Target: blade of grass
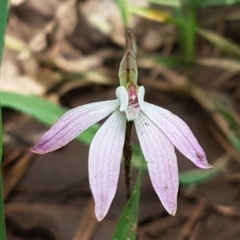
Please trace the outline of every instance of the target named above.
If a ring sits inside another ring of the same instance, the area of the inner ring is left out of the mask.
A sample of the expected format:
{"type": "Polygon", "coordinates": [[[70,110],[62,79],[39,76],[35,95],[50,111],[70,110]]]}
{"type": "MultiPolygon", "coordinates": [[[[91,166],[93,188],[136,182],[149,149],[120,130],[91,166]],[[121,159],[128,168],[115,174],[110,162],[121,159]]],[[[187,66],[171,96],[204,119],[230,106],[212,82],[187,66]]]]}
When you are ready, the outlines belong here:
{"type": "MultiPolygon", "coordinates": [[[[225,168],[225,163],[227,162],[228,154],[227,156],[223,155],[218,159],[214,162],[214,168],[209,170],[193,169],[184,172],[180,172],[179,177],[179,181],[181,185],[186,186],[193,185],[195,186],[200,185],[209,181],[213,179],[223,172],[225,168]]],[[[141,168],[145,171],[147,171],[147,165],[145,161],[141,161],[142,157],[141,148],[137,145],[133,145],[133,151],[132,164],[135,168],[139,169],[141,168]]]]}
{"type": "Polygon", "coordinates": [[[184,0],[186,1],[182,1],[186,7],[197,7],[201,8],[208,7],[218,7],[216,6],[223,7],[230,6],[239,4],[240,2],[240,0],[200,0],[202,1],[196,0],[184,0]]]}
{"type": "Polygon", "coordinates": [[[179,27],[180,32],[182,36],[182,46],[186,63],[190,63],[193,62],[194,58],[195,50],[195,44],[196,26],[196,22],[197,18],[196,14],[196,10],[195,8],[191,8],[185,9],[184,13],[182,8],[177,8],[177,12],[179,17],[179,19],[181,19],[184,24],[180,24],[179,27]]]}
{"type": "Polygon", "coordinates": [[[181,66],[185,66],[186,63],[181,59],[179,57],[179,59],[177,58],[165,56],[158,56],[155,58],[155,62],[158,63],[159,63],[169,68],[175,68],[181,66]]]}
{"type": "Polygon", "coordinates": [[[227,123],[229,128],[228,129],[228,138],[234,147],[237,151],[240,151],[240,138],[239,133],[240,126],[239,117],[235,114],[231,108],[227,107],[223,104],[219,98],[214,98],[213,101],[215,105],[217,111],[223,116],[227,123]]]}
{"type": "MultiPolygon", "coordinates": [[[[225,38],[224,37],[210,31],[200,28],[197,25],[195,28],[196,33],[211,43],[219,48],[226,53],[235,57],[240,58],[240,46],[236,44],[225,38]]],[[[130,11],[135,14],[144,18],[158,22],[165,22],[174,24],[181,28],[186,28],[187,30],[187,26],[185,22],[180,19],[171,16],[167,13],[153,9],[147,8],[142,8],[131,6],[130,11]]]]}
{"type": "Polygon", "coordinates": [[[205,183],[213,179],[223,172],[224,172],[225,169],[229,159],[230,159],[230,155],[228,154],[224,154],[218,158],[214,160],[214,168],[206,170],[198,169],[193,169],[188,171],[182,172],[181,172],[179,176],[180,180],[180,184],[184,186],[194,185],[195,186],[205,183]]]}
{"type": "Polygon", "coordinates": [[[149,2],[161,5],[164,5],[174,7],[179,7],[183,4],[184,7],[210,7],[223,6],[221,7],[227,6],[231,6],[236,5],[240,3],[240,0],[200,0],[202,1],[196,0],[194,1],[190,0],[186,1],[188,0],[181,1],[183,0],[149,0],[149,2]]]}
{"type": "Polygon", "coordinates": [[[120,11],[122,19],[123,22],[126,27],[129,27],[130,21],[129,3],[129,0],[115,0],[116,3],[120,11]]]}
{"type": "Polygon", "coordinates": [[[154,3],[156,4],[168,6],[175,7],[180,7],[181,5],[181,0],[149,0],[150,3],[154,3]]]}
{"type": "MultiPolygon", "coordinates": [[[[62,114],[63,114],[70,109],[60,107],[60,106],[44,99],[34,96],[23,95],[15,93],[9,92],[2,92],[2,106],[11,108],[29,115],[32,116],[41,122],[49,126],[52,126],[62,114]]],[[[86,144],[90,144],[92,139],[96,132],[99,128],[99,124],[96,124],[89,128],[76,138],[86,144]]]]}
{"type": "MultiPolygon", "coordinates": [[[[139,171],[139,172],[135,185],[130,198],[124,208],[118,220],[116,229],[113,236],[112,240],[136,240],[137,238],[137,224],[138,212],[140,196],[141,191],[142,175],[142,166],[140,166],[139,171]]],[[[141,163],[143,160],[141,156],[141,158],[141,163]]]]}
{"type": "Polygon", "coordinates": [[[197,30],[196,30],[198,34],[225,52],[229,54],[234,57],[240,58],[240,46],[221,36],[216,33],[211,32],[207,30],[198,28],[197,30]]]}
{"type": "MultiPolygon", "coordinates": [[[[8,1],[6,0],[0,0],[0,66],[1,68],[2,55],[4,46],[5,32],[7,23],[8,11],[8,1]]],[[[6,229],[5,222],[4,203],[3,189],[2,182],[2,172],[0,168],[0,237],[1,240],[5,240],[6,238],[6,229]]],[[[3,142],[2,135],[3,137],[2,130],[2,116],[1,107],[0,110],[0,167],[1,167],[2,156],[3,146],[3,142]]]]}
{"type": "MultiPolygon", "coordinates": [[[[240,151],[240,138],[237,134],[232,127],[232,118],[230,122],[229,120],[229,116],[227,118],[226,114],[227,108],[224,109],[224,113],[222,109],[220,111],[219,107],[220,105],[216,106],[216,102],[219,101],[211,92],[206,92],[200,88],[192,85],[190,93],[193,98],[201,105],[203,109],[207,111],[209,115],[224,135],[238,152],[240,151]]],[[[231,110],[228,110],[228,115],[232,114],[231,113],[231,110]]]]}
{"type": "Polygon", "coordinates": [[[4,47],[5,31],[7,23],[8,9],[8,1],[6,0],[0,0],[0,66],[1,64],[3,51],[4,47]]]}
{"type": "Polygon", "coordinates": [[[176,24],[181,24],[182,22],[178,19],[173,17],[169,14],[165,12],[149,8],[143,8],[134,6],[130,6],[129,9],[130,12],[145,18],[151,20],[159,22],[164,22],[176,24]]]}

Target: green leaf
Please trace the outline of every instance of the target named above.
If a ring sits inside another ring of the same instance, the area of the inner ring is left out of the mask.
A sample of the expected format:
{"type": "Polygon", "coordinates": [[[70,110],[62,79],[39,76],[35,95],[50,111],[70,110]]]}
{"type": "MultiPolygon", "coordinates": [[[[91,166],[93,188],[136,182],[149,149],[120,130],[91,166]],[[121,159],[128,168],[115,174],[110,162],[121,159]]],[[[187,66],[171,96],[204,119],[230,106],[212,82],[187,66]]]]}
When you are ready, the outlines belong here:
{"type": "Polygon", "coordinates": [[[216,168],[206,170],[196,169],[190,170],[185,172],[181,172],[179,175],[179,178],[180,184],[188,186],[189,185],[199,185],[209,181],[213,179],[217,176],[222,172],[222,168],[220,167],[214,167],[216,168]]]}
{"type": "Polygon", "coordinates": [[[239,133],[240,135],[240,124],[239,119],[236,113],[234,113],[233,109],[230,107],[225,106],[224,104],[219,97],[215,97],[213,100],[214,103],[217,111],[224,117],[227,122],[229,128],[227,132],[227,136],[230,141],[235,149],[238,151],[240,151],[240,138],[239,133]]]}
{"type": "Polygon", "coordinates": [[[138,177],[136,181],[135,185],[130,198],[127,203],[118,220],[116,229],[114,234],[112,240],[136,240],[137,238],[137,223],[139,204],[141,190],[142,176],[142,167],[140,167],[138,177]]]}
{"type": "Polygon", "coordinates": [[[177,11],[179,18],[180,19],[181,19],[184,24],[180,24],[179,27],[180,32],[182,37],[182,46],[184,53],[185,60],[188,64],[189,63],[193,62],[194,58],[195,50],[195,44],[196,26],[197,28],[196,20],[197,22],[196,10],[193,8],[185,9],[184,13],[183,14],[182,8],[178,8],[177,11]]]}
{"type": "Polygon", "coordinates": [[[47,125],[51,125],[68,109],[64,109],[53,103],[35,96],[26,95],[22,95],[17,93],[9,92],[2,92],[2,106],[4,107],[8,107],[13,109],[24,113],[34,117],[40,121],[41,122],[47,125]]]}
{"type": "Polygon", "coordinates": [[[240,0],[149,0],[149,2],[161,5],[164,5],[174,7],[178,7],[182,6],[187,7],[208,7],[227,6],[231,6],[236,5],[240,3],[240,0]]]}
{"type": "Polygon", "coordinates": [[[175,7],[180,7],[181,5],[181,0],[149,0],[150,3],[154,3],[156,4],[168,6],[175,7]]]}
{"type": "MultiPolygon", "coordinates": [[[[226,156],[223,156],[214,167],[213,169],[204,170],[200,169],[193,169],[188,171],[182,172],[180,172],[179,177],[180,184],[185,185],[198,185],[202,184],[211,180],[220,174],[225,168],[226,156]]],[[[145,159],[144,161],[140,160],[142,159],[142,154],[141,149],[139,145],[133,145],[132,147],[133,149],[132,166],[138,169],[142,168],[144,171],[148,171],[147,165],[145,159]]]]}
{"type": "Polygon", "coordinates": [[[0,0],[0,64],[1,66],[2,55],[4,47],[5,34],[6,24],[7,26],[8,9],[8,0],[0,0]]]}
{"type": "Polygon", "coordinates": [[[143,158],[142,152],[140,146],[136,144],[132,144],[132,149],[133,155],[132,153],[132,158],[131,162],[134,167],[138,169],[142,168],[145,171],[147,171],[147,165],[145,160],[142,160],[143,158]]]}
{"type": "Polygon", "coordinates": [[[223,51],[234,57],[240,58],[240,46],[221,36],[215,33],[211,32],[207,30],[198,28],[197,30],[196,30],[198,34],[207,40],[211,43],[219,48],[223,51]]]}
{"type": "Polygon", "coordinates": [[[162,56],[158,56],[155,58],[155,62],[158,63],[159,63],[169,68],[175,68],[181,66],[185,66],[186,64],[186,62],[179,58],[169,57],[162,56]]]}
{"type": "Polygon", "coordinates": [[[151,20],[159,22],[164,22],[176,24],[182,24],[182,23],[179,19],[172,17],[169,13],[153,9],[149,8],[143,8],[134,6],[130,6],[132,7],[129,7],[129,11],[137,15],[145,18],[151,20]]]}
{"type": "Polygon", "coordinates": [[[214,168],[208,169],[195,169],[184,172],[181,172],[179,176],[181,185],[199,185],[209,181],[213,179],[224,171],[226,167],[226,163],[227,164],[230,157],[229,154],[224,154],[218,158],[214,161],[214,168]]]}
{"type": "MultiPolygon", "coordinates": [[[[1,68],[2,56],[2,55],[4,47],[5,32],[7,23],[8,11],[8,1],[6,0],[0,0],[0,66],[1,68]]],[[[1,240],[5,240],[6,238],[6,228],[5,223],[4,204],[4,200],[2,182],[2,176],[1,167],[0,169],[0,238],[1,240]]],[[[0,168],[1,166],[2,156],[3,142],[2,135],[3,137],[2,130],[2,116],[1,107],[0,109],[0,168]]],[[[0,75],[1,77],[1,72],[0,75]]]]}
{"type": "MultiPolygon", "coordinates": [[[[194,13],[190,14],[190,19],[191,19],[189,23],[185,21],[181,18],[176,18],[169,15],[168,13],[153,9],[147,8],[141,8],[132,6],[130,9],[131,12],[139,16],[146,18],[146,19],[155,21],[160,22],[164,22],[171,23],[177,25],[181,29],[185,29],[185,31],[187,31],[190,25],[190,28],[195,29],[196,33],[198,34],[207,40],[211,43],[219,48],[226,53],[230,55],[235,57],[240,58],[240,46],[221,36],[217,34],[207,30],[199,28],[198,26],[195,26],[194,13]]],[[[191,30],[190,32],[185,34],[185,38],[188,39],[189,36],[189,40],[190,45],[188,47],[188,41],[184,44],[187,51],[190,57],[193,55],[194,47],[193,49],[195,36],[191,30]],[[188,38],[187,34],[189,34],[188,38]]]]}
{"type": "MultiPolygon", "coordinates": [[[[32,116],[41,122],[51,127],[57,120],[60,117],[69,109],[60,107],[58,105],[44,99],[34,96],[23,95],[15,93],[9,92],[2,92],[2,106],[5,107],[11,108],[29,115],[32,116]]],[[[98,123],[89,128],[76,138],[78,140],[86,144],[90,144],[92,139],[99,127],[98,123]]]]}
{"type": "Polygon", "coordinates": [[[215,7],[220,6],[224,7],[227,6],[231,6],[236,5],[240,3],[240,0],[200,0],[202,1],[196,0],[187,0],[189,1],[183,0],[183,4],[184,6],[193,7],[215,7]]]}
{"type": "Polygon", "coordinates": [[[118,7],[120,11],[123,22],[126,27],[130,26],[129,25],[130,19],[129,4],[129,0],[115,0],[118,7]]]}

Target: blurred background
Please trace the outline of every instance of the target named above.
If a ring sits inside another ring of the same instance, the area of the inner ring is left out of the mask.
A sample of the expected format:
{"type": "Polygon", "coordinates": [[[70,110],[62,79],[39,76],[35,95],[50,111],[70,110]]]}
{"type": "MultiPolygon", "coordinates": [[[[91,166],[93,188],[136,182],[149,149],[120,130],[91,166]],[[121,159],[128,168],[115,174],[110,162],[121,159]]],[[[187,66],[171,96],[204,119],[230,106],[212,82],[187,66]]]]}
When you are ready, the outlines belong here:
{"type": "MultiPolygon", "coordinates": [[[[227,240],[240,239],[240,79],[240,0],[185,0],[115,0],[11,0],[11,4],[2,67],[2,96],[4,136],[4,156],[2,165],[8,240],[106,240],[112,237],[119,217],[126,202],[126,198],[123,173],[121,174],[117,193],[107,217],[98,224],[94,214],[94,205],[88,182],[88,151],[90,142],[99,125],[95,125],[65,147],[55,152],[39,156],[28,151],[45,131],[68,109],[87,103],[115,98],[115,89],[119,85],[118,72],[119,66],[124,50],[126,28],[132,28],[138,47],[137,61],[139,70],[139,85],[144,85],[146,89],[145,100],[168,109],[179,116],[189,125],[207,154],[208,160],[215,168],[208,171],[199,170],[177,151],[180,174],[180,190],[178,200],[178,210],[175,217],[169,216],[162,206],[153,189],[146,170],[144,171],[138,220],[138,240],[202,240],[227,240]]],[[[138,170],[141,154],[134,132],[133,134],[134,150],[132,175],[134,184],[138,170]]]]}

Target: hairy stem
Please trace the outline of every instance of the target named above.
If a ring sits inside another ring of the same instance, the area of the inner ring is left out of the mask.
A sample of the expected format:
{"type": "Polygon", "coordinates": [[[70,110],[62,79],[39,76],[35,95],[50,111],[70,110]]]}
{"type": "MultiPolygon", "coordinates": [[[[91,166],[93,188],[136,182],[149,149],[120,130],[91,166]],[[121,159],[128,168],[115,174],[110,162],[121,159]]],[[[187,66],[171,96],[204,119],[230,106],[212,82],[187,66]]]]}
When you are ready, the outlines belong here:
{"type": "Polygon", "coordinates": [[[124,160],[125,178],[125,183],[126,189],[127,199],[129,199],[131,194],[131,165],[132,153],[131,138],[131,134],[133,122],[132,121],[128,121],[126,124],[126,132],[124,145],[123,152],[124,160]]]}

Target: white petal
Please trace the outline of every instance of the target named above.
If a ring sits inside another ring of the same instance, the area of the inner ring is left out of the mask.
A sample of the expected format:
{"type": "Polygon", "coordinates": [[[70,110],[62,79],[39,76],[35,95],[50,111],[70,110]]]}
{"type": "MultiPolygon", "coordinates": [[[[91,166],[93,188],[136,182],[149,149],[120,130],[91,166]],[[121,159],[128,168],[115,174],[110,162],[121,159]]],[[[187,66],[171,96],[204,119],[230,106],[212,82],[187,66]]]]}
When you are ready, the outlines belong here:
{"type": "Polygon", "coordinates": [[[138,90],[138,97],[139,105],[141,110],[144,111],[144,107],[145,107],[144,103],[145,89],[143,86],[140,86],[138,90]]]}
{"type": "Polygon", "coordinates": [[[108,211],[114,196],[115,196],[118,181],[120,169],[121,159],[123,150],[123,146],[125,137],[126,123],[126,118],[125,114],[119,111],[115,111],[96,133],[90,146],[89,155],[89,173],[90,185],[95,201],[95,210],[97,219],[100,221],[104,218],[108,211]]]}
{"type": "Polygon", "coordinates": [[[119,107],[119,100],[108,100],[110,101],[105,101],[87,104],[73,109],[67,112],[43,135],[35,146],[30,150],[37,153],[41,154],[53,151],[60,148],[68,143],[75,138],[85,130],[89,127],[107,116],[114,111],[119,107]]]}
{"type": "Polygon", "coordinates": [[[126,88],[122,86],[119,86],[116,90],[116,96],[118,99],[120,103],[120,111],[124,111],[126,110],[128,106],[129,98],[126,88]]]}
{"type": "Polygon", "coordinates": [[[148,166],[151,181],[154,188],[163,205],[168,212],[173,215],[175,214],[177,207],[177,197],[179,182],[178,173],[178,169],[176,156],[173,145],[165,135],[145,114],[141,112],[138,118],[134,121],[135,123],[137,134],[142,150],[148,166]]]}
{"type": "Polygon", "coordinates": [[[142,109],[145,114],[159,127],[176,147],[179,151],[189,159],[197,166],[201,168],[207,169],[212,167],[208,164],[205,153],[190,129],[186,123],[181,119],[177,116],[171,112],[165,109],[149,103],[144,102],[144,109],[142,109]]]}

